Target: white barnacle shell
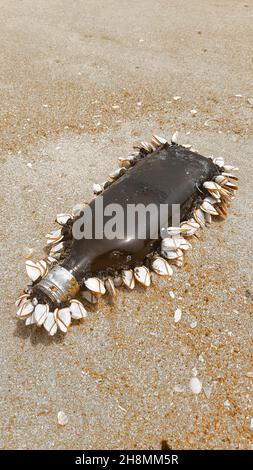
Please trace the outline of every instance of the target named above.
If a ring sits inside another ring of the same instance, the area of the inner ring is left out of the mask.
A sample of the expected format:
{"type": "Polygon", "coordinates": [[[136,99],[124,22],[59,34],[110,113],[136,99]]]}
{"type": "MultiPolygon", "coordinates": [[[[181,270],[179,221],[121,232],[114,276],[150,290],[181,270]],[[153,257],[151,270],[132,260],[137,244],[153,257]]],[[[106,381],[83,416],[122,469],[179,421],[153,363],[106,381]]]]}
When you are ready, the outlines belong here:
{"type": "Polygon", "coordinates": [[[34,262],[30,260],[27,260],[25,264],[26,266],[26,271],[28,275],[28,276],[34,283],[40,276],[41,278],[41,270],[39,266],[34,262]]]}
{"type": "Polygon", "coordinates": [[[148,142],[142,141],[140,144],[140,149],[144,149],[145,151],[149,153],[151,150],[152,152],[152,148],[148,142]]]}
{"type": "Polygon", "coordinates": [[[62,251],[64,247],[64,243],[62,242],[61,242],[57,244],[52,246],[52,247],[50,251],[50,256],[53,255],[57,254],[62,251]]]}
{"type": "Polygon", "coordinates": [[[186,251],[192,247],[192,246],[189,241],[185,239],[185,238],[181,236],[182,237],[178,237],[179,247],[181,250],[186,251]]]}
{"type": "Polygon", "coordinates": [[[105,286],[107,291],[111,297],[115,297],[116,295],[116,291],[114,283],[112,279],[110,278],[109,278],[105,280],[105,286]]]}
{"type": "Polygon", "coordinates": [[[129,270],[123,270],[122,273],[122,280],[125,286],[129,288],[131,290],[133,290],[135,286],[135,280],[133,271],[131,269],[129,270]]]}
{"type": "MultiPolygon", "coordinates": [[[[216,204],[218,203],[216,202],[220,202],[220,201],[216,199],[216,198],[211,195],[209,195],[205,197],[204,201],[206,201],[213,205],[216,204]]],[[[224,191],[223,187],[222,189],[221,187],[221,191],[224,191]]]]}
{"type": "Polygon", "coordinates": [[[97,295],[101,295],[105,294],[105,287],[103,281],[98,278],[94,277],[88,279],[84,282],[85,286],[95,294],[97,295]]]}
{"type": "Polygon", "coordinates": [[[152,144],[156,147],[161,147],[159,146],[163,145],[167,143],[167,140],[164,138],[156,135],[152,135],[151,144],[152,144]]]}
{"type": "Polygon", "coordinates": [[[93,294],[90,290],[83,290],[85,291],[80,291],[80,293],[81,297],[88,301],[88,302],[92,304],[96,304],[98,301],[98,300],[97,296],[93,294]]]}
{"type": "Polygon", "coordinates": [[[47,261],[50,266],[56,263],[57,263],[57,261],[54,257],[50,256],[48,256],[47,259],[47,261]]]}
{"type": "Polygon", "coordinates": [[[181,231],[181,227],[168,227],[166,230],[167,234],[170,236],[175,236],[179,235],[181,231]]]}
{"type": "Polygon", "coordinates": [[[82,303],[79,301],[75,299],[71,299],[73,300],[70,300],[70,305],[69,309],[71,314],[71,317],[74,319],[81,319],[87,317],[87,312],[82,303]]]}
{"type": "Polygon", "coordinates": [[[212,215],[218,215],[218,213],[211,203],[207,200],[207,198],[206,197],[200,207],[203,211],[212,215]]]}
{"type": "Polygon", "coordinates": [[[62,230],[60,229],[56,230],[54,230],[47,234],[46,233],[47,242],[48,246],[50,244],[54,244],[61,241],[63,239],[62,230]]]}
{"type": "Polygon", "coordinates": [[[185,236],[191,236],[195,234],[196,232],[200,227],[200,225],[192,218],[187,221],[183,221],[181,224],[181,230],[185,236]]]}
{"type": "Polygon", "coordinates": [[[29,299],[27,302],[23,303],[22,304],[19,308],[16,314],[19,318],[25,318],[29,315],[34,311],[34,307],[31,301],[29,299]]]}
{"type": "Polygon", "coordinates": [[[172,136],[171,141],[171,143],[178,144],[178,142],[179,134],[177,130],[172,136]]]}
{"type": "Polygon", "coordinates": [[[71,323],[71,317],[70,308],[66,307],[64,308],[60,308],[62,309],[56,308],[54,311],[54,315],[55,321],[60,330],[64,333],[66,333],[71,323]]]}
{"type": "Polygon", "coordinates": [[[196,208],[194,211],[194,217],[195,221],[199,224],[201,228],[204,228],[205,226],[205,218],[204,213],[200,208],[196,208]]]}
{"type": "Polygon", "coordinates": [[[143,266],[139,267],[136,267],[134,270],[134,275],[136,280],[141,284],[146,287],[149,287],[151,283],[150,273],[147,267],[143,266]]]}
{"type": "Polygon", "coordinates": [[[174,250],[161,250],[161,253],[166,259],[173,260],[177,258],[178,258],[178,254],[176,249],[174,250]]]}
{"type": "Polygon", "coordinates": [[[34,318],[34,313],[33,313],[28,317],[26,318],[25,325],[28,326],[29,326],[36,323],[35,316],[34,318]]]}
{"type": "Polygon", "coordinates": [[[224,172],[222,172],[222,176],[224,176],[228,178],[233,179],[236,181],[238,181],[238,177],[237,176],[230,173],[224,172]]]}
{"type": "Polygon", "coordinates": [[[161,257],[157,257],[153,260],[152,265],[152,267],[153,271],[162,276],[166,276],[167,275],[172,276],[173,272],[172,268],[171,267],[167,261],[161,257]]]}
{"type": "Polygon", "coordinates": [[[162,239],[161,245],[161,249],[164,250],[168,251],[172,250],[171,251],[175,250],[180,247],[180,243],[179,238],[178,236],[174,236],[170,237],[167,237],[162,239]]]}
{"type": "Polygon", "coordinates": [[[214,198],[219,199],[220,199],[220,192],[222,188],[221,187],[219,184],[213,181],[207,181],[203,183],[203,187],[209,191],[209,192],[214,198]]]}
{"type": "Polygon", "coordinates": [[[217,175],[214,179],[216,183],[217,183],[221,186],[225,185],[227,183],[228,179],[228,178],[222,175],[217,175]]]}
{"type": "Polygon", "coordinates": [[[238,171],[239,169],[238,167],[234,167],[233,165],[224,164],[223,169],[224,167],[224,171],[230,173],[232,171],[238,171]]]}
{"type": "Polygon", "coordinates": [[[26,303],[30,296],[28,295],[30,294],[24,293],[26,294],[22,294],[17,300],[16,299],[15,306],[19,308],[20,307],[25,303],[26,303]]]}
{"type": "Polygon", "coordinates": [[[71,218],[72,220],[72,215],[67,213],[60,213],[62,214],[57,214],[56,218],[56,222],[60,225],[65,225],[71,218]]]}
{"type": "Polygon", "coordinates": [[[119,167],[123,167],[127,169],[128,168],[132,165],[133,165],[136,159],[137,158],[133,155],[130,155],[126,157],[119,157],[118,162],[119,163],[119,167]]]}
{"type": "Polygon", "coordinates": [[[35,321],[39,327],[40,326],[44,323],[44,322],[46,319],[49,312],[49,308],[48,304],[38,304],[35,306],[34,315],[33,313],[35,321]]]}
{"type": "Polygon", "coordinates": [[[102,186],[100,184],[96,183],[94,183],[93,186],[93,192],[95,195],[99,195],[103,190],[102,186]]]}
{"type": "Polygon", "coordinates": [[[110,174],[109,173],[109,177],[113,180],[114,180],[118,179],[121,176],[126,172],[126,168],[124,167],[120,167],[110,174]]]}
{"type": "Polygon", "coordinates": [[[230,189],[237,190],[238,188],[239,187],[230,181],[226,181],[228,182],[224,185],[225,188],[230,189]]]}
{"type": "Polygon", "coordinates": [[[218,157],[213,159],[214,164],[215,164],[220,167],[223,167],[224,165],[224,159],[222,157],[218,157]]]}
{"type": "Polygon", "coordinates": [[[56,334],[57,330],[57,324],[55,318],[55,316],[53,312],[49,312],[46,319],[45,318],[44,324],[43,322],[44,327],[49,334],[50,336],[54,336],[56,334]]]}
{"type": "Polygon", "coordinates": [[[46,275],[48,271],[48,267],[47,263],[44,259],[42,260],[41,260],[37,262],[37,266],[39,267],[41,276],[42,278],[46,275]]]}

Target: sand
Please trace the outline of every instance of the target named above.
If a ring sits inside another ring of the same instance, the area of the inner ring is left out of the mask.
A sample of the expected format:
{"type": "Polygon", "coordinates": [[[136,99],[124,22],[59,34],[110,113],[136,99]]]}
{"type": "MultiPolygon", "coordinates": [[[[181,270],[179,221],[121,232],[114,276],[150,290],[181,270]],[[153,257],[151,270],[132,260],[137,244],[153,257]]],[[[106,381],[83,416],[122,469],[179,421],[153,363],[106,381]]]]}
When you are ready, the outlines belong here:
{"type": "Polygon", "coordinates": [[[253,440],[250,426],[252,416],[252,227],[252,127],[253,107],[247,100],[252,97],[252,27],[253,5],[245,0],[133,1],[91,1],[1,1],[0,139],[1,183],[1,326],[0,445],[1,449],[159,449],[164,438],[172,449],[251,449],[253,440]],[[103,299],[97,308],[91,308],[86,322],[72,328],[65,337],[49,338],[42,329],[27,328],[16,321],[14,302],[27,280],[24,267],[25,255],[32,249],[35,260],[41,255],[45,234],[51,229],[56,214],[71,209],[74,204],[91,198],[92,183],[104,181],[109,171],[116,168],[118,157],[128,154],[134,141],[148,139],[153,132],[169,137],[176,130],[180,131],[180,143],[190,143],[205,155],[222,155],[228,161],[240,167],[240,189],[226,221],[215,223],[201,234],[200,241],[194,241],[185,265],[168,280],[153,276],[153,286],[145,292],[141,287],[130,293],[120,289],[114,307],[103,299]],[[191,391],[190,382],[195,375],[200,381],[203,389],[196,395],[191,391]],[[59,426],[56,415],[62,410],[69,420],[65,426],[59,426]],[[176,307],[183,311],[178,324],[173,320],[176,307]],[[194,108],[197,112],[194,118],[191,113],[194,108]]]}

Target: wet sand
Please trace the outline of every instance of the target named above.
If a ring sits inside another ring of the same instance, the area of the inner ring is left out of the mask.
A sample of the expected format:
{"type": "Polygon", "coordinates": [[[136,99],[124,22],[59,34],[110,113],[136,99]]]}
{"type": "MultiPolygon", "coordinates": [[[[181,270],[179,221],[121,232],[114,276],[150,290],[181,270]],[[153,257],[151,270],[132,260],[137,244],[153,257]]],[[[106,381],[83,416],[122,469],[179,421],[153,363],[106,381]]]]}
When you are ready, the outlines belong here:
{"type": "Polygon", "coordinates": [[[172,449],[251,449],[253,441],[250,425],[252,416],[252,245],[252,125],[253,107],[247,100],[253,97],[251,52],[253,6],[245,1],[170,1],[108,2],[101,12],[96,1],[39,1],[0,1],[2,15],[1,38],[0,112],[1,212],[1,304],[2,326],[0,334],[1,376],[1,416],[0,447],[4,449],[120,449],[159,449],[164,438],[172,449]],[[71,209],[75,203],[92,198],[92,183],[104,181],[110,170],[116,168],[118,157],[128,154],[134,141],[148,139],[153,132],[168,137],[176,130],[180,131],[180,143],[190,143],[205,155],[220,155],[240,168],[240,189],[226,221],[215,223],[201,234],[200,242],[195,240],[184,267],[176,270],[173,278],[166,280],[153,276],[153,286],[145,292],[140,286],[132,294],[120,289],[114,308],[103,299],[97,308],[91,308],[87,321],[71,328],[66,337],[48,338],[43,330],[26,328],[16,322],[14,301],[27,281],[24,268],[25,254],[33,247],[35,260],[42,254],[44,236],[51,228],[56,214],[71,209]],[[203,385],[201,393],[194,396],[189,387],[189,381],[196,373],[203,385]],[[68,415],[68,424],[63,428],[57,424],[57,414],[61,409],[68,415]],[[182,308],[182,319],[174,323],[175,308],[182,308]],[[198,111],[194,118],[189,111],[193,109],[198,111]],[[168,294],[175,292],[175,300],[168,294]]]}

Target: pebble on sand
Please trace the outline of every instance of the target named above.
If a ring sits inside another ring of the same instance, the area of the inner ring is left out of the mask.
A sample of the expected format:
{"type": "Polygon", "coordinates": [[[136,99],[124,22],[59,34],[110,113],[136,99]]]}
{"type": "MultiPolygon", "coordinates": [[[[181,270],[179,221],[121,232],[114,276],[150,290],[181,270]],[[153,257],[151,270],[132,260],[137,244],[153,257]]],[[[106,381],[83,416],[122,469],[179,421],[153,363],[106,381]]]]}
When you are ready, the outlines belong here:
{"type": "Polygon", "coordinates": [[[201,392],[202,388],[202,382],[195,376],[190,379],[189,386],[193,394],[199,394],[201,392]]]}
{"type": "Polygon", "coordinates": [[[59,411],[57,416],[58,422],[59,425],[64,426],[68,423],[68,418],[66,414],[62,411],[59,411]]]}

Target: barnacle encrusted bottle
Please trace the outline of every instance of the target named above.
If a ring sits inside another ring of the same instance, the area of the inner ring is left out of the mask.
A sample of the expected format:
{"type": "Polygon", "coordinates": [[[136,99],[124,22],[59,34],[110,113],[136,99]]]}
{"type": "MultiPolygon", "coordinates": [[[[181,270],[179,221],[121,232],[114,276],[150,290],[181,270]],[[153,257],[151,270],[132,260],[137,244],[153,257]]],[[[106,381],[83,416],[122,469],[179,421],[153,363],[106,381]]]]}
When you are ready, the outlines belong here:
{"type": "MultiPolygon", "coordinates": [[[[36,263],[30,265],[30,272],[34,282],[29,295],[36,299],[33,303],[49,305],[48,309],[40,309],[34,304],[35,310],[43,311],[43,319],[49,316],[48,310],[56,309],[53,327],[50,331],[55,332],[55,324],[63,330],[59,325],[62,310],[66,318],[71,308],[76,311],[78,300],[72,300],[83,288],[85,299],[92,301],[107,290],[113,294],[115,285],[120,284],[119,279],[131,290],[136,281],[146,286],[150,285],[150,268],[160,275],[172,275],[171,262],[181,267],[184,253],[190,246],[188,238],[194,235],[198,229],[211,221],[211,216],[226,215],[227,206],[237,186],[232,180],[237,178],[230,174],[232,167],[226,166],[221,158],[213,159],[202,156],[174,143],[169,144],[163,139],[154,136],[150,144],[142,143],[136,154],[124,159],[120,158],[120,165],[124,165],[102,186],[96,185],[95,191],[98,196],[89,203],[90,218],[77,217],[73,227],[88,223],[92,233],[91,237],[71,237],[72,217],[66,213],[57,218],[63,228],[48,235],[49,242],[52,246],[49,259],[53,264],[47,271],[47,266],[38,267],[36,263]],[[104,232],[111,215],[107,213],[99,214],[100,236],[97,236],[96,225],[98,220],[97,207],[102,200],[103,210],[113,203],[122,209],[124,228],[123,236],[106,237],[104,232]],[[132,224],[129,231],[129,207],[139,205],[146,208],[153,204],[157,209],[158,218],[145,217],[145,225],[136,218],[136,224],[132,224]],[[180,206],[180,219],[178,228],[172,227],[172,207],[176,204],[180,206]],[[161,238],[161,227],[166,231],[161,238]],[[35,269],[39,269],[40,275],[34,274],[35,269]],[[58,257],[59,261],[55,264],[54,257],[58,257]],[[159,210],[163,205],[167,210],[159,210]]],[[[23,317],[34,315],[32,307],[28,306],[23,317]]],[[[30,299],[25,299],[23,303],[31,304],[30,299]]]]}

